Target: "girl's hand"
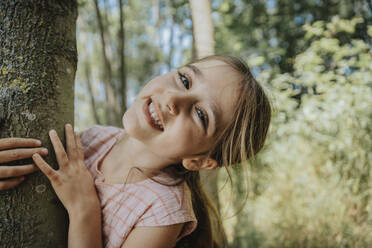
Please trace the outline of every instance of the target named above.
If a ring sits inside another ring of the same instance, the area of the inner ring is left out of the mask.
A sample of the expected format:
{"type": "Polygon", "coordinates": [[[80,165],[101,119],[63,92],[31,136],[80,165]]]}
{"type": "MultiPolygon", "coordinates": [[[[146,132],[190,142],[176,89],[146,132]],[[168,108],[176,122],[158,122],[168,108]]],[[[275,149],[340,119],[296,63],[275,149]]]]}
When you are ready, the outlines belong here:
{"type": "MultiPolygon", "coordinates": [[[[5,163],[13,161],[22,159],[31,158],[33,154],[38,153],[42,155],[47,155],[49,151],[45,148],[40,147],[41,141],[35,139],[21,138],[4,138],[0,140],[0,163],[5,163]]],[[[29,174],[38,170],[38,167],[33,164],[27,164],[29,165],[9,166],[0,166],[0,190],[4,190],[12,188],[16,186],[21,183],[24,179],[24,175],[29,174]]]]}
{"type": "Polygon", "coordinates": [[[93,206],[99,206],[99,200],[94,185],[93,179],[90,173],[84,163],[84,156],[81,142],[79,136],[75,135],[71,125],[67,124],[65,127],[66,135],[66,152],[55,130],[51,130],[49,133],[50,138],[54,148],[59,166],[59,170],[55,170],[48,165],[41,157],[39,154],[34,154],[32,157],[35,163],[48,178],[57,195],[67,210],[70,216],[87,208],[93,206]]]}

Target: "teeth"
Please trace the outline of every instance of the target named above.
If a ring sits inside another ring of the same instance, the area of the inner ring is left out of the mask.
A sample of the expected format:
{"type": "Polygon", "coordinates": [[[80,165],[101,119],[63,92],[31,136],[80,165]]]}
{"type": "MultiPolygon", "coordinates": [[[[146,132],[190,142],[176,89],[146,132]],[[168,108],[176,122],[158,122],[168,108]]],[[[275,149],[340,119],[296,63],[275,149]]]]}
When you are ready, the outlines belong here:
{"type": "Polygon", "coordinates": [[[152,102],[151,102],[149,106],[149,109],[151,116],[153,120],[159,128],[163,129],[163,127],[161,123],[157,114],[156,113],[153,105],[152,102]]]}

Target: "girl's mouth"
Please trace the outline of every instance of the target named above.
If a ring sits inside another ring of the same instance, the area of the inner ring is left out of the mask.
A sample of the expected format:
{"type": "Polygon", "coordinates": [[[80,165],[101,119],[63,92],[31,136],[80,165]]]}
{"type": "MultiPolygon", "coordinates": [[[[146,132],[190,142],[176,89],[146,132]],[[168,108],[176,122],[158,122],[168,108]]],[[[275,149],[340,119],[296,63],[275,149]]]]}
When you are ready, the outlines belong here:
{"type": "Polygon", "coordinates": [[[150,98],[149,97],[145,103],[144,102],[143,109],[142,107],[145,117],[146,121],[148,122],[151,127],[160,131],[164,131],[164,128],[160,121],[160,120],[152,104],[152,99],[150,98]]]}

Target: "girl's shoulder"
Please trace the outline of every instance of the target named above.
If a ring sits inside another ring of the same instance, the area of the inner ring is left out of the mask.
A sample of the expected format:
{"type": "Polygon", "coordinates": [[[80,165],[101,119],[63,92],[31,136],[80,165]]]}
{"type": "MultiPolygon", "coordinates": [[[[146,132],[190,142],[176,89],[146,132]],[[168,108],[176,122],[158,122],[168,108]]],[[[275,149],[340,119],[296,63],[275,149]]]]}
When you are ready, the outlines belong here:
{"type": "Polygon", "coordinates": [[[165,206],[169,206],[173,207],[178,208],[183,204],[183,200],[185,199],[185,195],[188,194],[189,189],[186,183],[174,184],[175,181],[165,175],[158,175],[140,182],[136,183],[136,187],[141,188],[142,193],[147,194],[151,200],[152,198],[152,204],[160,203],[164,203],[165,206]]]}
{"type": "Polygon", "coordinates": [[[180,236],[181,237],[189,234],[196,228],[197,222],[193,209],[192,204],[191,191],[185,182],[178,185],[166,185],[164,178],[158,179],[160,178],[155,178],[155,180],[146,180],[136,186],[138,187],[142,187],[142,193],[151,199],[151,205],[145,213],[141,217],[136,226],[144,226],[148,227],[172,225],[174,224],[185,223],[184,230],[180,236]]]}
{"type": "Polygon", "coordinates": [[[124,129],[119,128],[111,126],[104,126],[96,125],[81,133],[80,136],[84,152],[85,160],[94,159],[100,156],[109,148],[115,143],[117,138],[124,132],[124,129]]]}
{"type": "Polygon", "coordinates": [[[124,132],[124,129],[112,126],[106,126],[96,125],[90,128],[89,128],[81,133],[80,136],[83,147],[86,147],[90,145],[95,144],[99,145],[108,141],[112,139],[118,135],[124,132]]]}

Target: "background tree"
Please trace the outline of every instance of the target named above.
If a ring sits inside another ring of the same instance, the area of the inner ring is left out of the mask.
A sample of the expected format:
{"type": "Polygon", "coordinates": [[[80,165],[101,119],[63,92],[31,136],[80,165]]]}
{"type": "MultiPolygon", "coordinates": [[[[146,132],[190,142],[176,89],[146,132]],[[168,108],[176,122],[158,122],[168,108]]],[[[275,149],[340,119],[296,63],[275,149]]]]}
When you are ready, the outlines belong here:
{"type": "MultiPolygon", "coordinates": [[[[66,122],[73,122],[74,104],[74,82],[77,60],[75,29],[77,14],[77,3],[73,1],[64,1],[56,2],[36,0],[30,1],[12,1],[0,1],[0,137],[31,137],[41,139],[52,155],[52,149],[50,145],[47,133],[52,128],[59,131],[60,136],[64,137],[62,130],[66,122]]],[[[2,247],[67,247],[67,215],[45,176],[40,173],[36,173],[27,177],[26,181],[14,189],[8,191],[0,192],[0,238],[2,247]]],[[[52,163],[50,155],[47,162],[52,163]]]]}
{"type": "Polygon", "coordinates": [[[120,102],[121,115],[123,115],[127,108],[127,99],[126,95],[127,81],[127,77],[125,61],[125,34],[124,21],[123,4],[123,0],[118,0],[119,10],[119,22],[120,24],[118,34],[119,45],[118,46],[118,55],[120,59],[119,74],[119,76],[120,80],[119,80],[120,102]]]}
{"type": "Polygon", "coordinates": [[[201,58],[215,53],[214,44],[214,34],[213,23],[211,13],[211,6],[209,0],[190,0],[190,6],[192,19],[193,29],[193,42],[195,54],[193,57],[197,58],[201,58]]]}
{"type": "MultiPolygon", "coordinates": [[[[107,40],[106,33],[107,33],[103,23],[104,19],[102,17],[100,8],[98,4],[98,0],[94,1],[95,12],[97,16],[98,27],[100,36],[102,56],[103,60],[104,75],[103,78],[105,88],[106,112],[105,110],[106,116],[107,124],[116,125],[120,125],[120,120],[119,116],[121,112],[118,104],[117,95],[115,92],[113,79],[112,72],[112,66],[107,54],[107,48],[106,44],[107,40]]],[[[107,17],[107,15],[104,16],[107,17]]]]}

